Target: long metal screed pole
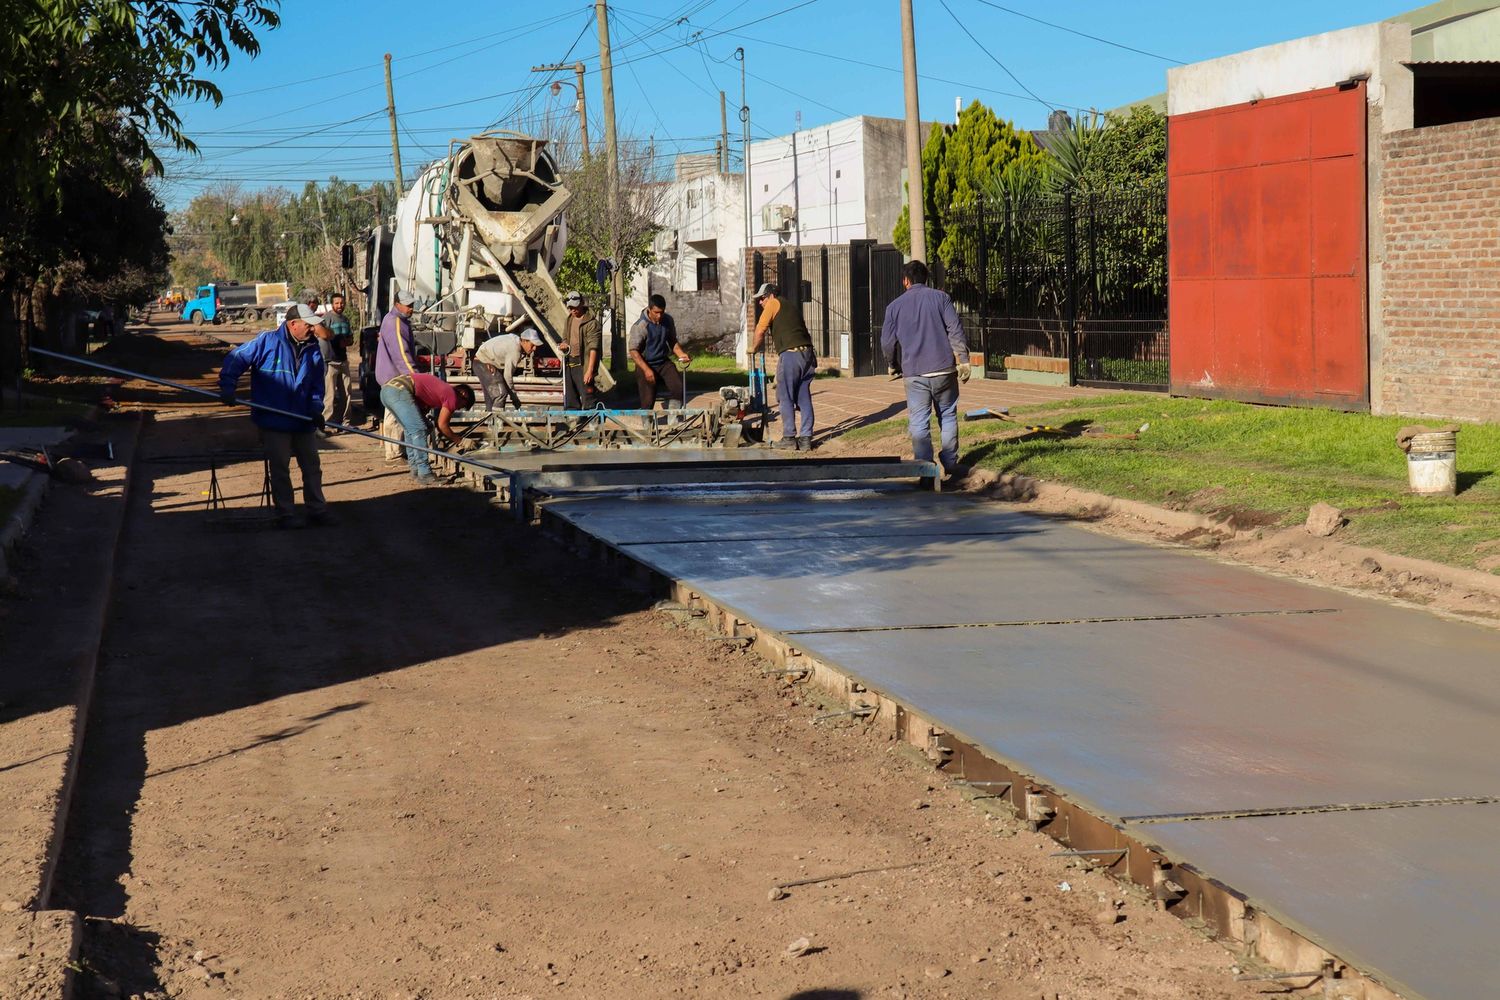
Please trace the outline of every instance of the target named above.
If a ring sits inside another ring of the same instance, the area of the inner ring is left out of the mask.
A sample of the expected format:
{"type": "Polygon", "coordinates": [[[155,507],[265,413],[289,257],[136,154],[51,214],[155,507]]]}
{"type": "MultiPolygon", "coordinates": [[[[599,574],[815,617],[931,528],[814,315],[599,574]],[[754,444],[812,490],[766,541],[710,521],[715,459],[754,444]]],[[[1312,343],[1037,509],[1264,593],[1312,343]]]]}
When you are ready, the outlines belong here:
{"type": "MultiPolygon", "coordinates": [[[[217,393],[165,379],[79,357],[31,346],[30,353],[83,365],[115,374],[163,385],[218,401],[221,397],[217,393]]],[[[329,422],[327,426],[383,442],[395,444],[501,474],[505,471],[495,466],[443,450],[422,446],[344,424],[329,422]]],[[[300,420],[309,420],[305,414],[299,414],[251,401],[236,399],[235,404],[300,420]]]]}

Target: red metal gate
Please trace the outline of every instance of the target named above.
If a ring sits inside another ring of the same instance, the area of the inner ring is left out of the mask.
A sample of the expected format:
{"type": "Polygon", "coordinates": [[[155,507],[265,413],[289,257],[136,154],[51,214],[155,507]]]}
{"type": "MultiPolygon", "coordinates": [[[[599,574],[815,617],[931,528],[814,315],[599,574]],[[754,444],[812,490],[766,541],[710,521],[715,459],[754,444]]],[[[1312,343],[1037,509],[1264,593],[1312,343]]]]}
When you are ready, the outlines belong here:
{"type": "Polygon", "coordinates": [[[1168,191],[1171,358],[1171,389],[1174,394],[1363,409],[1369,406],[1366,270],[1366,84],[1356,84],[1173,117],[1169,120],[1168,191]]]}

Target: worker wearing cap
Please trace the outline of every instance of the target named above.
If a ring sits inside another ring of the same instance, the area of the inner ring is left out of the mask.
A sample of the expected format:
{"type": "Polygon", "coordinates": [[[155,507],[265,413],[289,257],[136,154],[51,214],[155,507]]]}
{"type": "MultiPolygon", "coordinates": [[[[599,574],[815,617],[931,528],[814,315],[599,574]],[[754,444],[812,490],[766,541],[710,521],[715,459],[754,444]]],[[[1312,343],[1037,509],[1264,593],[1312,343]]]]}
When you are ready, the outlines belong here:
{"type": "Polygon", "coordinates": [[[568,293],[564,301],[568,311],[565,333],[561,346],[566,356],[563,360],[566,374],[565,387],[565,407],[572,409],[592,408],[597,402],[595,379],[602,351],[602,339],[597,319],[591,314],[581,293],[573,291],[568,293]]]}
{"type": "Polygon", "coordinates": [[[670,361],[675,356],[679,365],[684,369],[692,360],[677,340],[674,319],[665,311],[666,301],[660,294],[651,294],[647,307],[628,332],[627,347],[635,364],[641,409],[653,409],[656,402],[663,401],[668,410],[683,406],[683,383],[681,371],[670,361]]]}
{"type": "Polygon", "coordinates": [[[768,282],[760,286],[753,297],[762,308],[750,350],[752,356],[760,350],[769,331],[772,349],[777,356],[776,387],[781,423],[781,440],[775,447],[794,448],[799,451],[811,450],[814,421],[811,387],[817,366],[817,359],[808,330],[802,317],[800,303],[783,298],[776,284],[768,282]]]}
{"type": "Polygon", "coordinates": [[[939,418],[941,438],[940,463],[945,474],[959,477],[957,410],[960,384],[970,378],[969,350],[962,326],[949,294],[927,286],[929,272],[923,261],[911,260],[902,267],[904,292],[895,298],[886,308],[881,335],[882,350],[890,357],[899,349],[907,398],[909,431],[916,460],[930,462],[933,458],[930,419],[935,410],[939,418]]]}
{"type": "Polygon", "coordinates": [[[514,373],[523,355],[532,355],[542,342],[540,335],[534,328],[529,327],[518,333],[501,333],[484,341],[475,352],[473,370],[481,385],[487,410],[494,410],[497,405],[503,408],[508,395],[515,408],[523,406],[515,389],[514,373]]]}
{"type": "Polygon", "coordinates": [[[376,378],[381,387],[399,375],[414,375],[418,373],[415,363],[414,340],[410,323],[415,297],[412,292],[403,290],[398,293],[392,308],[383,318],[379,332],[376,359],[376,378]]]}
{"type": "Polygon", "coordinates": [[[430,485],[438,481],[431,468],[429,454],[424,449],[430,446],[425,413],[434,410],[436,430],[456,448],[462,444],[462,437],[452,429],[450,422],[453,413],[474,406],[473,390],[466,384],[452,385],[433,375],[418,373],[413,375],[398,375],[381,388],[381,400],[386,408],[400,423],[405,441],[418,447],[405,449],[412,475],[421,485],[430,485]]]}
{"type": "Polygon", "coordinates": [[[250,372],[251,402],[286,412],[277,413],[255,408],[251,417],[259,431],[268,464],[272,497],[279,527],[301,527],[295,513],[294,493],[290,476],[290,460],[295,455],[301,474],[304,500],[313,524],[330,524],[334,521],[322,491],[320,462],[314,431],[323,427],[325,364],[312,332],[323,319],[304,303],[291,308],[283,324],[230,351],[222,364],[219,379],[221,401],[234,406],[236,385],[247,368],[250,372]]]}

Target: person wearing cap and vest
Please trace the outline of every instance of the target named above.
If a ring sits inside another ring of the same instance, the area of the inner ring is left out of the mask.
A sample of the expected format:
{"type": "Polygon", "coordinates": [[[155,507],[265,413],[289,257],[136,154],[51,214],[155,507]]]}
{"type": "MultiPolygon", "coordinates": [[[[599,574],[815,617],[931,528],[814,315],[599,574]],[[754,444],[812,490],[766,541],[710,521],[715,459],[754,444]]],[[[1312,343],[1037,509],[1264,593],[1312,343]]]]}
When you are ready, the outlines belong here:
{"type": "Polygon", "coordinates": [[[958,428],[957,411],[960,383],[970,380],[969,348],[959,319],[949,294],[927,286],[929,272],[923,261],[911,260],[902,267],[904,291],[886,308],[881,336],[882,350],[890,357],[899,348],[907,399],[909,430],[915,459],[930,462],[933,458],[930,418],[934,410],[939,418],[941,438],[940,462],[945,475],[962,476],[958,460],[958,428]]]}
{"type": "Polygon", "coordinates": [[[395,303],[383,319],[379,330],[375,369],[376,379],[382,387],[398,375],[414,375],[418,373],[415,363],[415,347],[410,320],[416,296],[411,292],[403,290],[397,294],[395,303]]]}
{"type": "Polygon", "coordinates": [[[684,384],[680,368],[670,362],[674,356],[682,369],[692,361],[678,341],[673,318],[665,312],[666,300],[659,294],[651,294],[647,307],[628,332],[627,348],[635,364],[641,409],[653,409],[656,401],[663,401],[667,410],[683,407],[684,384]]]}
{"type": "Polygon", "coordinates": [[[438,482],[438,477],[433,474],[428,453],[418,449],[429,447],[428,429],[424,413],[435,411],[436,430],[456,448],[462,445],[462,437],[451,428],[450,420],[452,413],[474,406],[473,390],[466,384],[452,385],[433,375],[419,373],[412,375],[398,375],[382,387],[381,398],[388,412],[394,414],[401,424],[404,440],[419,447],[405,449],[412,474],[419,484],[430,485],[438,482]]]}
{"type": "MultiPolygon", "coordinates": [[[[411,376],[418,373],[415,364],[415,345],[410,322],[415,300],[414,294],[406,289],[398,292],[390,310],[382,319],[376,343],[374,366],[375,378],[382,411],[380,433],[389,438],[400,438],[402,425],[397,416],[384,407],[383,387],[399,375],[411,376]]],[[[399,446],[387,443],[384,448],[386,461],[396,462],[409,457],[399,446]]]]}
{"type": "Polygon", "coordinates": [[[766,282],[755,293],[754,299],[762,308],[749,353],[751,357],[759,351],[769,331],[772,349],[777,355],[776,384],[782,435],[775,447],[792,448],[801,451],[811,450],[814,421],[811,388],[817,365],[816,353],[801,313],[800,303],[782,298],[775,283],[766,282]]]}
{"type": "Polygon", "coordinates": [[[219,375],[220,399],[226,405],[234,405],[236,386],[244,371],[250,371],[251,402],[302,416],[298,417],[256,409],[251,412],[265,451],[278,527],[289,528],[302,527],[295,513],[295,497],[290,475],[290,461],[295,454],[302,479],[304,500],[312,523],[323,525],[335,523],[322,490],[320,461],[314,431],[323,428],[325,364],[312,332],[323,320],[311,307],[299,303],[289,310],[286,320],[277,328],[231,350],[225,358],[219,375]]]}
{"type": "Polygon", "coordinates": [[[514,372],[523,355],[532,355],[543,341],[535,329],[528,327],[519,333],[501,333],[484,341],[475,352],[473,370],[481,385],[487,410],[494,410],[497,406],[504,408],[507,396],[518,410],[523,405],[515,389],[514,372]]]}
{"type": "Polygon", "coordinates": [[[602,339],[598,322],[588,309],[581,293],[574,291],[568,293],[564,301],[568,314],[563,340],[560,345],[565,355],[563,359],[565,370],[565,407],[571,409],[593,408],[598,402],[595,381],[602,350],[602,339]]]}

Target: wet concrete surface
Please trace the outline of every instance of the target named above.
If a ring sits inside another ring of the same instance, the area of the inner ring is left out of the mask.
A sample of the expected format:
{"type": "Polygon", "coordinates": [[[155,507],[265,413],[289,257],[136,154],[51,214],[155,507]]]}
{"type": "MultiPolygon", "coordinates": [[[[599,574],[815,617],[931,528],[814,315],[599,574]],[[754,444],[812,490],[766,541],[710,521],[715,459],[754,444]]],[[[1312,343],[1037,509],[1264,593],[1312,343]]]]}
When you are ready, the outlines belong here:
{"type": "Polygon", "coordinates": [[[1500,859],[1494,856],[1500,805],[1465,804],[1349,810],[1348,806],[1500,794],[1500,632],[1163,548],[1128,542],[990,504],[895,489],[830,492],[709,493],[558,500],[548,509],[658,570],[924,713],[1018,769],[1034,776],[1251,898],[1254,904],[1416,998],[1488,996],[1500,965],[1477,910],[1500,889],[1500,859]],[[1165,815],[1323,807],[1340,810],[1312,815],[1162,822],[1165,815]]]}

